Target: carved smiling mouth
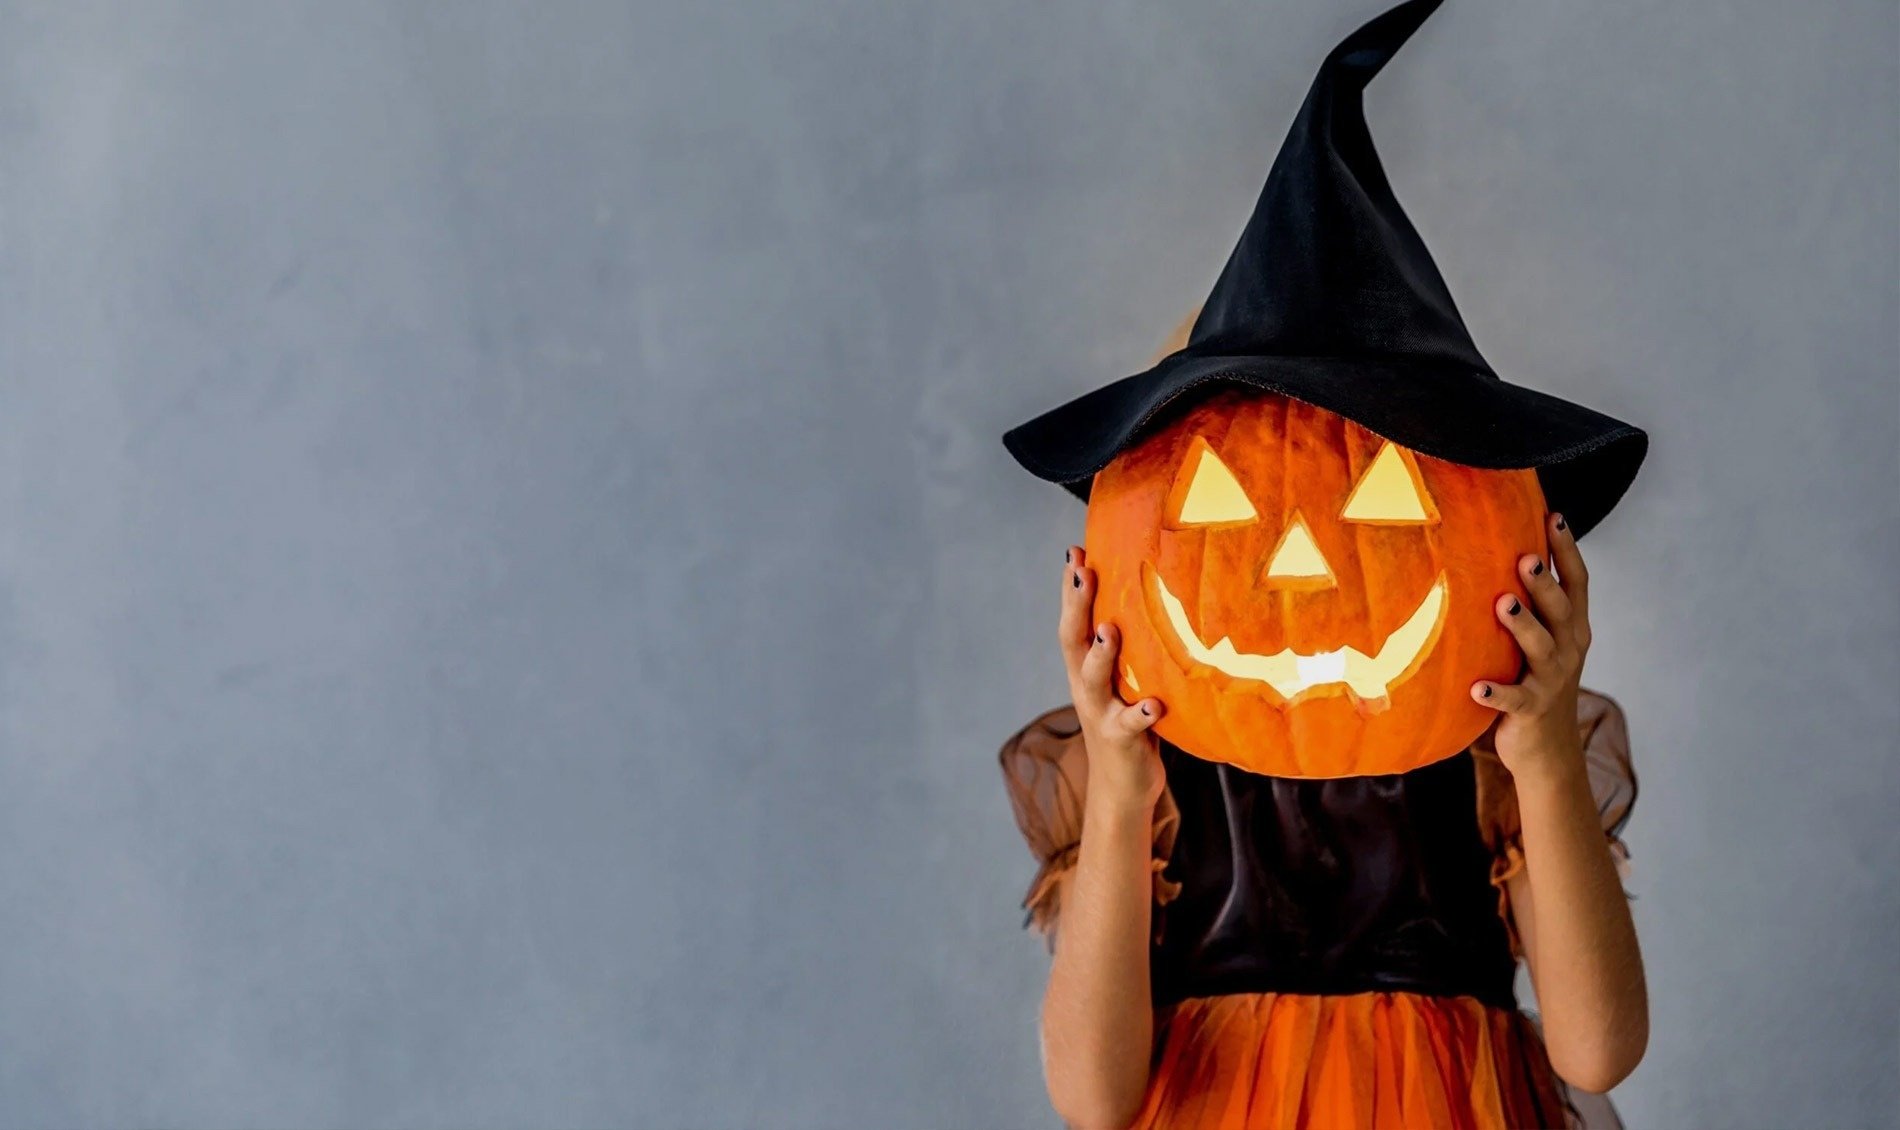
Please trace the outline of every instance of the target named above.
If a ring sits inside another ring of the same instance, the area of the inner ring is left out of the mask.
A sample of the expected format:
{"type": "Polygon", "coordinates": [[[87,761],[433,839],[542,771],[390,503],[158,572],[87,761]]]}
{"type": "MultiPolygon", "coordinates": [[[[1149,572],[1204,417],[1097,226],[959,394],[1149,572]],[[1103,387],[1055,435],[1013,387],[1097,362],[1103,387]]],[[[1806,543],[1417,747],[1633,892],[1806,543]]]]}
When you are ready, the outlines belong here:
{"type": "Polygon", "coordinates": [[[1288,701],[1308,691],[1341,685],[1362,701],[1383,699],[1391,687],[1410,675],[1442,631],[1447,607],[1445,576],[1441,574],[1405,621],[1390,634],[1371,657],[1350,646],[1306,656],[1286,648],[1267,655],[1238,651],[1228,636],[1209,646],[1201,640],[1184,607],[1151,565],[1143,565],[1153,596],[1163,610],[1172,631],[1190,660],[1235,678],[1263,682],[1288,701]]]}

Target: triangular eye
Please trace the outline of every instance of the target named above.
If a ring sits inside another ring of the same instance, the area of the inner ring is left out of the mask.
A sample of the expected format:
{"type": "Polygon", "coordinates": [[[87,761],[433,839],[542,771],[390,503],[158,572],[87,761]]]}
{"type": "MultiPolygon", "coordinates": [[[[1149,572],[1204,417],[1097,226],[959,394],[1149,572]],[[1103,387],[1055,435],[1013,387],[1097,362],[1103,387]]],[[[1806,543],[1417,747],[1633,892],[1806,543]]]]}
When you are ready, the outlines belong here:
{"type": "Polygon", "coordinates": [[[1171,489],[1168,510],[1177,526],[1198,526],[1245,523],[1257,520],[1257,513],[1238,481],[1205,440],[1197,435],[1171,489]]]}
{"type": "Polygon", "coordinates": [[[1348,521],[1388,524],[1413,524],[1437,522],[1438,514],[1411,460],[1397,445],[1386,442],[1350,495],[1341,516],[1348,521]]]}

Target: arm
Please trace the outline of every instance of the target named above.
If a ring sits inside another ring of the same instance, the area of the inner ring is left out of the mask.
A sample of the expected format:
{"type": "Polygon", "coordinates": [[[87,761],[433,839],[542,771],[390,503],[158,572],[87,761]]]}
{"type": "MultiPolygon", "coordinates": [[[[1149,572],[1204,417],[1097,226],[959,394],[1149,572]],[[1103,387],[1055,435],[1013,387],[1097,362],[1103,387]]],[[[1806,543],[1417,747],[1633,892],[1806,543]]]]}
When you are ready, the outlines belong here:
{"type": "Polygon", "coordinates": [[[1065,1122],[1078,1127],[1122,1127],[1135,1116],[1147,1086],[1154,1028],[1148,976],[1153,883],[1150,859],[1154,810],[1166,783],[1150,727],[1163,711],[1157,699],[1124,707],[1110,685],[1119,636],[1111,624],[1092,629],[1093,572],[1084,566],[1082,549],[1071,546],[1064,574],[1060,640],[1078,717],[1083,727],[1087,760],[1083,828],[1074,871],[1066,883],[1050,975],[1042,1007],[1043,1063],[1052,1104],[1065,1122]]]}
{"type": "Polygon", "coordinates": [[[1606,1092],[1633,1072],[1647,1048],[1648,1022],[1646,981],[1634,926],[1591,790],[1577,723],[1579,680],[1590,637],[1587,613],[1587,573],[1573,537],[1560,517],[1552,514],[1548,533],[1561,583],[1535,554],[1524,558],[1519,570],[1535,613],[1512,593],[1498,599],[1498,614],[1526,654],[1527,674],[1517,686],[1485,682],[1473,685],[1474,698],[1503,712],[1494,737],[1498,755],[1512,774],[1519,813],[1525,867],[1506,881],[1514,918],[1530,968],[1552,1066],[1567,1081],[1585,1091],[1606,1092]]]}
{"type": "Polygon", "coordinates": [[[1506,881],[1542,1017],[1547,1048],[1556,1072],[1583,1091],[1607,1092],[1634,1071],[1646,1049],[1648,1030],[1646,980],[1633,924],[1580,763],[1577,770],[1518,780],[1517,791],[1523,825],[1524,869],[1506,881]]]}

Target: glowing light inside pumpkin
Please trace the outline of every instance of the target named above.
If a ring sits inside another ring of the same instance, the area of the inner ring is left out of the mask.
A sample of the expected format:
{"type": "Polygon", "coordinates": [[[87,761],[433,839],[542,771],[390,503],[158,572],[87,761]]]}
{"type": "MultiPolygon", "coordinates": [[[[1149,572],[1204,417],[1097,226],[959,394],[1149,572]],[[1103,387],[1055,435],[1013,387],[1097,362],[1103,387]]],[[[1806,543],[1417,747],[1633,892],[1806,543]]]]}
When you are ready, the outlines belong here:
{"type": "Polygon", "coordinates": [[[1192,455],[1184,466],[1192,466],[1192,476],[1175,511],[1177,523],[1184,526],[1249,522],[1257,519],[1257,513],[1237,479],[1203,439],[1196,436],[1192,455]]]}
{"type": "Polygon", "coordinates": [[[1286,648],[1269,655],[1239,652],[1228,636],[1209,646],[1202,642],[1183,605],[1152,567],[1144,569],[1174,633],[1191,659],[1235,678],[1261,681],[1289,700],[1305,691],[1332,684],[1343,684],[1362,700],[1379,699],[1411,672],[1442,630],[1447,606],[1445,577],[1441,575],[1406,620],[1388,636],[1375,655],[1370,656],[1349,646],[1313,655],[1302,655],[1286,648]]]}
{"type": "Polygon", "coordinates": [[[1348,521],[1383,523],[1414,523],[1437,522],[1438,516],[1415,470],[1394,443],[1386,442],[1349,497],[1341,516],[1348,521]]]}
{"type": "Polygon", "coordinates": [[[1333,586],[1335,582],[1324,557],[1305,522],[1295,511],[1279,544],[1271,556],[1266,574],[1269,584],[1283,581],[1301,583],[1303,587],[1333,586]]]}

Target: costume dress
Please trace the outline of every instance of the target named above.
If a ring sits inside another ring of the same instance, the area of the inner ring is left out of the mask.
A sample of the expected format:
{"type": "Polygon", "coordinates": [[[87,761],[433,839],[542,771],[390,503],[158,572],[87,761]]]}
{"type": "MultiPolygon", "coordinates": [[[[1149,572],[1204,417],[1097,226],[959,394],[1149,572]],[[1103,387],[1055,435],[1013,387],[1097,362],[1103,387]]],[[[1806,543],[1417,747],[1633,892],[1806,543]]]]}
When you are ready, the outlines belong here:
{"type": "MultiPolygon", "coordinates": [[[[1513,987],[1520,953],[1505,881],[1523,866],[1515,789],[1487,733],[1457,755],[1407,773],[1327,779],[1276,778],[1201,759],[1161,741],[1167,786],[1154,812],[1151,992],[1157,1012],[1150,1082],[1134,1128],[1492,1128],[1618,1126],[1606,1098],[1573,1090],[1553,1073],[1535,1018],[1518,1006],[1513,987]]],[[[1064,886],[1073,869],[1081,836],[1087,761],[1074,711],[1066,706],[1042,714],[1005,744],[999,756],[1018,824],[1040,865],[1024,899],[1026,922],[1054,943],[1064,886]]],[[[1613,699],[1586,689],[1580,693],[1579,730],[1604,833],[1622,869],[1628,856],[1619,835],[1637,795],[1624,716],[1613,699]]]]}

